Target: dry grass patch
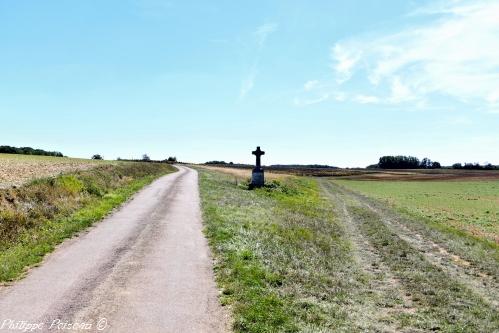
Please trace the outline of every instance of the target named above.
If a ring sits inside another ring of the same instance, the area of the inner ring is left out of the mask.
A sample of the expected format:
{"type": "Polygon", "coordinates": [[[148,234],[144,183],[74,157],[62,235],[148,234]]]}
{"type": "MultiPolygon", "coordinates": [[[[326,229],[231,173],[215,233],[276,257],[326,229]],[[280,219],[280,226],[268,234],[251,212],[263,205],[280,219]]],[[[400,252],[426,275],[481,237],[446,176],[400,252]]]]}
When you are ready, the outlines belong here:
{"type": "MultiPolygon", "coordinates": [[[[208,170],[215,171],[230,175],[235,177],[239,182],[249,180],[247,179],[251,178],[252,169],[234,168],[221,167],[209,166],[200,165],[197,166],[208,170]]],[[[265,171],[265,178],[268,180],[277,180],[287,178],[291,175],[278,173],[269,172],[265,171]]]]}

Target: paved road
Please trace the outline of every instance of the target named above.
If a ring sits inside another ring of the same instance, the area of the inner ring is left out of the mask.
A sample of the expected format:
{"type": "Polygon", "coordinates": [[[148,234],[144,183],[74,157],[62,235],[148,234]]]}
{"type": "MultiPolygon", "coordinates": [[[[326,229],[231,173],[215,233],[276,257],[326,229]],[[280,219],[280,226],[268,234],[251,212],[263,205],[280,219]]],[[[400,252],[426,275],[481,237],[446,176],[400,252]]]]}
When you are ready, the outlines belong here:
{"type": "Polygon", "coordinates": [[[86,233],[63,243],[55,252],[48,256],[41,266],[32,270],[26,278],[11,286],[0,288],[0,331],[19,325],[24,321],[30,324],[43,323],[43,331],[65,331],[72,325],[80,325],[84,331],[98,331],[105,326],[104,332],[224,332],[227,326],[227,315],[217,301],[217,291],[213,278],[211,259],[206,240],[202,234],[197,171],[178,165],[179,171],[161,178],[142,190],[124,207],[92,228],[86,233]]]}

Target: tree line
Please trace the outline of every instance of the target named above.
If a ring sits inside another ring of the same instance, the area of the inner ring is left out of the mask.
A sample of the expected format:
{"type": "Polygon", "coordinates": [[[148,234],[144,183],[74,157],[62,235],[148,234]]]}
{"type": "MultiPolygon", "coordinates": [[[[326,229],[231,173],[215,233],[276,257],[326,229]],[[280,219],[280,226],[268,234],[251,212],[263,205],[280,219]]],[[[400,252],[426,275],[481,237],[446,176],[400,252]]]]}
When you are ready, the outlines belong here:
{"type": "MultiPolygon", "coordinates": [[[[119,157],[117,159],[118,161],[137,162],[141,162],[160,163],[176,163],[178,162],[176,157],[174,156],[170,156],[166,159],[162,160],[152,160],[147,154],[143,154],[142,158],[140,159],[123,159],[119,157]]],[[[100,154],[92,155],[92,159],[103,159],[103,158],[100,154]]]]}
{"type": "Polygon", "coordinates": [[[465,163],[464,165],[460,163],[456,163],[452,165],[453,170],[454,169],[458,169],[475,170],[499,170],[499,166],[488,163],[484,165],[480,165],[479,163],[465,163]]]}
{"type": "MultiPolygon", "coordinates": [[[[384,156],[380,157],[379,162],[375,164],[368,166],[368,168],[393,169],[438,169],[443,168],[439,162],[430,160],[429,158],[424,158],[420,161],[417,157],[409,156],[397,155],[399,156],[384,156]]],[[[496,166],[489,163],[484,165],[480,165],[479,163],[465,163],[464,165],[460,163],[455,163],[450,167],[454,169],[479,170],[498,170],[499,166],[496,166]]]]}
{"type": "Polygon", "coordinates": [[[394,169],[436,169],[441,168],[441,164],[439,162],[430,160],[429,158],[424,158],[420,161],[417,157],[409,156],[397,155],[399,156],[384,156],[380,157],[378,164],[375,164],[368,167],[369,168],[394,169]]]}
{"type": "Polygon", "coordinates": [[[0,146],[0,153],[11,154],[35,155],[46,156],[64,157],[64,156],[61,152],[53,151],[46,151],[42,149],[36,149],[29,147],[15,147],[3,145],[4,146],[0,146]]]}

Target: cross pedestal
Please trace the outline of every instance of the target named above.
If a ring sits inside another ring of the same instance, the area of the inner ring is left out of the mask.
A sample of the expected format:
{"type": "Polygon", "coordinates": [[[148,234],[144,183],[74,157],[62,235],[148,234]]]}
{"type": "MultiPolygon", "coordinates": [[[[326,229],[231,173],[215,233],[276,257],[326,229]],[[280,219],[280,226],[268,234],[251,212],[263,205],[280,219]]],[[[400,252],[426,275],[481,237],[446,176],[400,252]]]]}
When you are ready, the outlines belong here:
{"type": "Polygon", "coordinates": [[[265,153],[263,150],[262,152],[259,146],[258,146],[256,150],[251,153],[256,156],[256,165],[252,172],[252,177],[250,186],[253,188],[256,187],[262,187],[264,184],[264,171],[262,167],[261,166],[261,155],[264,155],[265,153]]]}

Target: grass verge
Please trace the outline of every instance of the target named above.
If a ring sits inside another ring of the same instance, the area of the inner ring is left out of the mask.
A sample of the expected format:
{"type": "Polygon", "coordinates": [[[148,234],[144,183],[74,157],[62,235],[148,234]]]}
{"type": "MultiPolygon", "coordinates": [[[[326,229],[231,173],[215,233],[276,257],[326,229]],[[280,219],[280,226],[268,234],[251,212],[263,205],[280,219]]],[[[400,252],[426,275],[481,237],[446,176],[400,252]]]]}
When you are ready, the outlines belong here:
{"type": "Polygon", "coordinates": [[[322,197],[316,180],[302,177],[289,177],[273,182],[270,187],[251,191],[233,181],[233,177],[212,171],[200,170],[200,188],[206,232],[215,258],[215,269],[217,281],[222,291],[221,302],[230,306],[234,317],[234,331],[239,332],[338,332],[364,331],[372,328],[363,318],[363,304],[368,303],[374,296],[366,290],[369,277],[360,270],[352,255],[350,240],[345,235],[345,231],[332,211],[331,202],[322,197]]]}
{"type": "Polygon", "coordinates": [[[163,164],[129,163],[121,163],[117,165],[108,165],[89,170],[71,173],[52,178],[39,179],[19,188],[13,188],[0,191],[0,282],[10,281],[20,277],[25,272],[26,268],[40,262],[44,255],[52,251],[58,244],[101,219],[113,209],[124,202],[140,189],[162,175],[175,171],[172,166],[163,164]]]}

